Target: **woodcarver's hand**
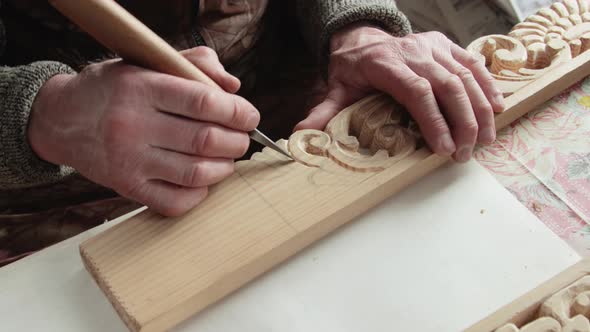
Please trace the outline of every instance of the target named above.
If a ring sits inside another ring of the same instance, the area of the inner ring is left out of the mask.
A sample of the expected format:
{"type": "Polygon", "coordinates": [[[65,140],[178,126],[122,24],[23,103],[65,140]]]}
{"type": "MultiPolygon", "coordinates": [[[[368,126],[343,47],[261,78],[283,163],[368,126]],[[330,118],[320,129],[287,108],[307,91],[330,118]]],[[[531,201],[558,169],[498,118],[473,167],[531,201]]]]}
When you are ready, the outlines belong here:
{"type": "Polygon", "coordinates": [[[442,155],[453,155],[455,160],[463,162],[469,160],[476,142],[486,144],[495,141],[494,112],[501,112],[504,107],[502,94],[493,83],[493,79],[481,62],[459,46],[455,45],[441,33],[433,32],[409,35],[401,38],[392,36],[378,28],[361,24],[343,29],[334,34],[331,40],[331,53],[328,75],[328,93],[326,99],[310,111],[309,117],[297,125],[296,129],[323,129],[330,119],[341,110],[375,90],[379,90],[389,94],[406,107],[419,126],[429,147],[435,152],[442,155]]]}
{"type": "Polygon", "coordinates": [[[175,216],[183,214],[203,200],[207,194],[207,187],[223,179],[233,173],[233,159],[241,157],[247,150],[249,143],[247,132],[257,127],[259,120],[259,113],[248,101],[234,94],[239,88],[241,82],[224,70],[213,50],[199,46],[183,54],[218,83],[225,91],[210,87],[200,83],[128,65],[120,61],[111,61],[90,65],[79,74],[55,76],[44,85],[36,98],[30,121],[28,135],[33,150],[43,159],[56,164],[69,165],[91,180],[113,189],[122,195],[145,204],[164,215],[175,216]]]}

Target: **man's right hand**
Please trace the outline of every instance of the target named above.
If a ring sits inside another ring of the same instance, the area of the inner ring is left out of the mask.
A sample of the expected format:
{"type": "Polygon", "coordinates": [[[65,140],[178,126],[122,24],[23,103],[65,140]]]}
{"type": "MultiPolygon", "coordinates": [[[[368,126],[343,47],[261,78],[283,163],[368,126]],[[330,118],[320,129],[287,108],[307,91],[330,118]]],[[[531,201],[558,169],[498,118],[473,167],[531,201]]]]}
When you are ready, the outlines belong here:
{"type": "Polygon", "coordinates": [[[259,122],[259,113],[249,102],[234,94],[239,88],[239,80],[226,72],[213,51],[205,47],[197,47],[182,54],[218,83],[225,91],[196,82],[128,65],[120,61],[111,61],[90,65],[78,75],[58,75],[47,81],[36,97],[28,129],[28,137],[33,150],[43,159],[54,164],[69,165],[91,180],[113,189],[122,195],[140,202],[166,216],[179,216],[195,206],[206,197],[208,186],[218,182],[233,173],[233,160],[242,156],[248,150],[249,140],[247,132],[256,128],[259,122]]]}

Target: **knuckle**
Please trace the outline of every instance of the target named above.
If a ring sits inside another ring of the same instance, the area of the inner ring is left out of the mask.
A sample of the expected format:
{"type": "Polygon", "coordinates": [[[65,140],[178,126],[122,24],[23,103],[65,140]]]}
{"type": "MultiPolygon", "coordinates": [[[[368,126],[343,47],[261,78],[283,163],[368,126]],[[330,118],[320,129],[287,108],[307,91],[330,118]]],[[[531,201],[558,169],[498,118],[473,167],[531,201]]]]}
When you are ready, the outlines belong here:
{"type": "Polygon", "coordinates": [[[215,142],[214,132],[212,127],[206,126],[200,130],[195,133],[192,144],[192,151],[199,155],[207,155],[214,146],[215,142]]]}
{"type": "Polygon", "coordinates": [[[379,60],[391,58],[392,54],[393,54],[389,48],[390,47],[384,47],[384,45],[383,44],[379,44],[374,47],[372,47],[364,54],[367,59],[367,60],[374,61],[379,61],[379,60]]]}
{"type": "Polygon", "coordinates": [[[416,54],[419,48],[419,44],[418,37],[415,36],[417,35],[411,35],[406,38],[402,38],[400,42],[400,49],[403,53],[408,54],[416,54]]]}
{"type": "Polygon", "coordinates": [[[445,120],[442,116],[437,116],[431,111],[422,121],[422,123],[418,123],[419,127],[423,128],[425,136],[434,137],[439,137],[447,132],[447,124],[445,120]]]}
{"type": "Polygon", "coordinates": [[[463,67],[459,69],[458,69],[456,73],[456,76],[460,78],[463,82],[471,83],[474,81],[474,77],[471,71],[463,67]]]}
{"type": "Polygon", "coordinates": [[[441,135],[445,133],[448,127],[447,122],[443,116],[438,109],[428,109],[421,108],[417,109],[410,109],[408,110],[412,116],[415,120],[421,132],[426,136],[433,137],[437,135],[441,135]]]}
{"type": "Polygon", "coordinates": [[[249,117],[246,111],[243,109],[241,99],[237,98],[233,98],[232,108],[230,122],[231,125],[239,128],[244,127],[248,125],[249,117]]]}
{"type": "Polygon", "coordinates": [[[454,75],[450,75],[442,84],[442,89],[447,92],[453,94],[459,94],[464,91],[464,86],[461,80],[458,76],[454,75]]]}
{"type": "Polygon", "coordinates": [[[468,66],[473,68],[476,67],[480,66],[485,67],[485,62],[484,57],[480,57],[472,55],[472,54],[469,53],[465,55],[465,64],[468,66]]]}
{"type": "Polygon", "coordinates": [[[412,97],[419,99],[429,97],[432,92],[432,88],[430,83],[426,78],[418,77],[408,83],[408,88],[412,97]]]}
{"type": "Polygon", "coordinates": [[[447,132],[447,123],[443,117],[442,116],[438,116],[436,117],[432,117],[432,119],[430,119],[430,127],[431,127],[434,134],[441,135],[447,132]]]}
{"type": "Polygon", "coordinates": [[[213,108],[215,103],[216,97],[216,93],[211,89],[199,89],[195,88],[192,92],[192,94],[189,99],[192,106],[191,108],[198,114],[203,115],[209,110],[213,108]]]}
{"type": "Polygon", "coordinates": [[[417,59],[413,59],[411,63],[412,67],[419,68],[423,68],[424,71],[432,73],[439,71],[439,67],[436,62],[432,61],[432,59],[428,59],[421,58],[417,59]]]}
{"type": "Polygon", "coordinates": [[[216,53],[212,48],[205,46],[197,46],[199,47],[195,47],[193,51],[195,56],[202,57],[210,57],[217,58],[217,54],[216,53]]]}
{"type": "Polygon", "coordinates": [[[475,109],[478,114],[484,116],[490,116],[490,118],[493,114],[493,110],[492,106],[488,103],[487,102],[485,103],[480,103],[479,105],[475,106],[475,109]]]}
{"type": "Polygon", "coordinates": [[[203,183],[206,176],[206,171],[200,162],[195,162],[186,168],[183,174],[183,178],[182,182],[187,186],[192,187],[199,187],[203,183]]]}
{"type": "Polygon", "coordinates": [[[473,121],[470,121],[463,123],[461,127],[460,128],[464,135],[468,137],[470,139],[474,139],[477,135],[479,128],[477,122],[473,121]]]}

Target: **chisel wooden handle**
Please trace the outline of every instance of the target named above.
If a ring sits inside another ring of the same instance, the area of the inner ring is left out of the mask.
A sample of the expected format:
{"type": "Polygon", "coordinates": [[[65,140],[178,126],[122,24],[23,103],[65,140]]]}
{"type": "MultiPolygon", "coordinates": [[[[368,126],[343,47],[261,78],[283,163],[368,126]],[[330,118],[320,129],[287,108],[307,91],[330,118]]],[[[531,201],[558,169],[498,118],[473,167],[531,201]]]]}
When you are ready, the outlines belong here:
{"type": "MultiPolygon", "coordinates": [[[[195,66],[155,33],[113,0],[49,0],[49,3],[103,45],[128,62],[156,71],[200,82],[216,88],[222,89],[218,84],[195,66]]],[[[256,128],[249,133],[250,138],[281,153],[291,159],[289,154],[256,128]]]]}
{"type": "Polygon", "coordinates": [[[102,44],[130,63],[164,73],[197,81],[212,86],[220,88],[215,82],[185,58],[170,45],[113,0],[49,0],[50,4],[102,44]]]}

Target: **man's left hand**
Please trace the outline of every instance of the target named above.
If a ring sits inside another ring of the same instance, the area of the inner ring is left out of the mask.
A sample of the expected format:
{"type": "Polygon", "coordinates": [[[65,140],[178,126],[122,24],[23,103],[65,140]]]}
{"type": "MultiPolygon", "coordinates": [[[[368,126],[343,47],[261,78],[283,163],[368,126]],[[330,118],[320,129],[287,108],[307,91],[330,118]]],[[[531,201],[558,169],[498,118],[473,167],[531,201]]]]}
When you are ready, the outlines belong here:
{"type": "Polygon", "coordinates": [[[389,94],[406,108],[417,123],[429,147],[437,154],[452,155],[455,160],[462,162],[469,160],[476,142],[487,144],[495,140],[494,112],[501,112],[504,108],[502,95],[482,62],[438,32],[412,34],[405,37],[395,37],[376,27],[365,24],[357,24],[339,31],[332,36],[330,62],[328,70],[328,91],[325,99],[310,111],[309,116],[297,125],[296,129],[322,129],[341,110],[376,90],[389,94]]]}

